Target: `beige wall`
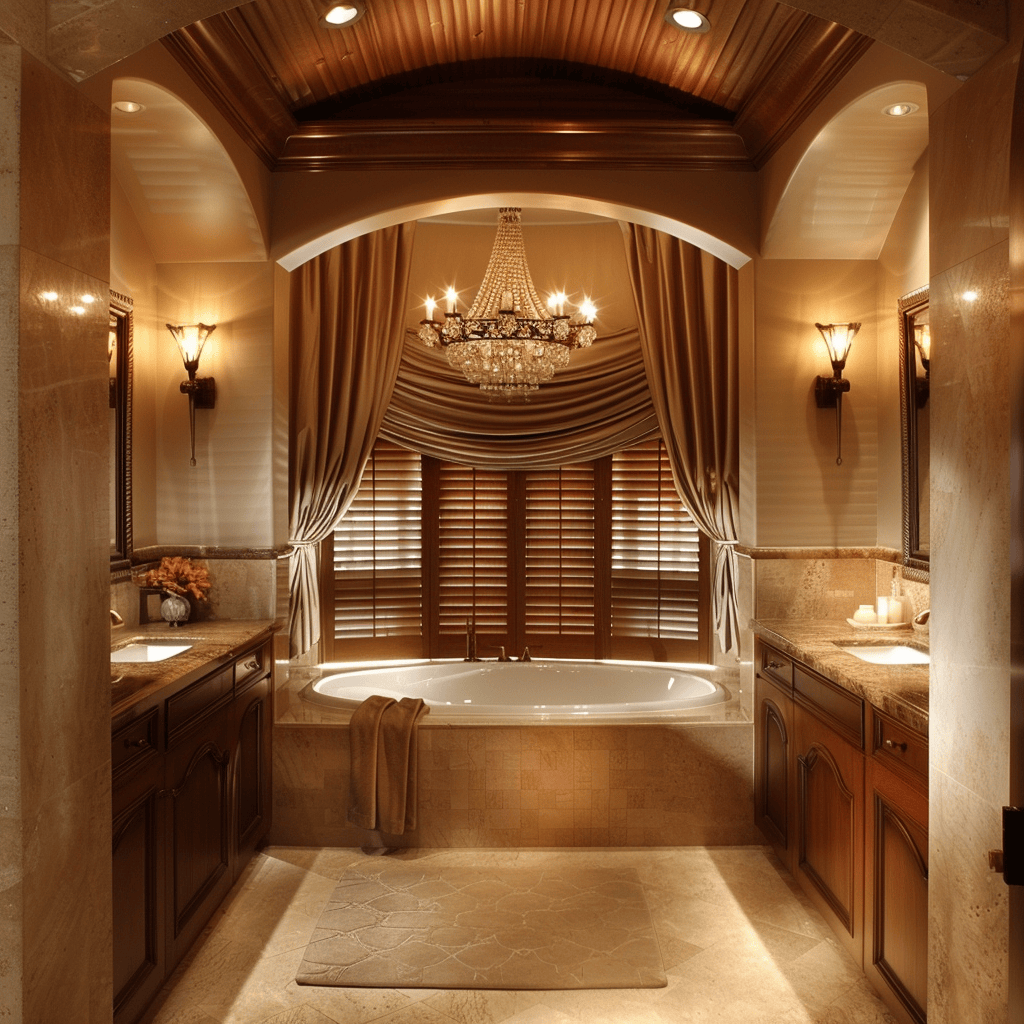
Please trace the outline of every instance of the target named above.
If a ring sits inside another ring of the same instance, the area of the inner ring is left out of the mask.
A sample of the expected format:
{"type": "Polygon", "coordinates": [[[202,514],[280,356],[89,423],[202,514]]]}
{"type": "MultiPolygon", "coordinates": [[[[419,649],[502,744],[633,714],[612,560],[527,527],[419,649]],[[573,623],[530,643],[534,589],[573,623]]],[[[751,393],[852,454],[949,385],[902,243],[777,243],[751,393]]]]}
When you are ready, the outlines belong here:
{"type": "Polygon", "coordinates": [[[875,546],[877,534],[876,497],[878,450],[877,368],[876,355],[878,322],[874,261],[756,260],[754,308],[755,334],[756,413],[754,436],[756,467],[756,526],[752,542],[761,547],[839,546],[875,546]],[[815,376],[833,373],[816,323],[850,322],[862,322],[843,375],[852,383],[842,407],[842,465],[836,465],[836,412],[817,409],[813,396],[815,376]]]}

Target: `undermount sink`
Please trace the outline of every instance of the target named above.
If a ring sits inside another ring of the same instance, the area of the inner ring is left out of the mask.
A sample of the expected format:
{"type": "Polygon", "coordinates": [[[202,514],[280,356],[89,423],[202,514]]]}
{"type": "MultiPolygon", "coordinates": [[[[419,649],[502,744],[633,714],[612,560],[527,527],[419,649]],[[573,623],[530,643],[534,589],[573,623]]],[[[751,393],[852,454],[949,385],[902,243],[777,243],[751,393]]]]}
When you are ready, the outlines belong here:
{"type": "Polygon", "coordinates": [[[867,662],[883,665],[925,665],[930,664],[930,655],[914,648],[903,644],[873,645],[853,645],[836,643],[841,650],[867,662]]]}
{"type": "Polygon", "coordinates": [[[193,642],[183,642],[179,639],[173,639],[162,640],[148,639],[144,641],[132,642],[116,650],[111,652],[111,663],[149,663],[163,661],[189,650],[193,647],[193,642]]]}

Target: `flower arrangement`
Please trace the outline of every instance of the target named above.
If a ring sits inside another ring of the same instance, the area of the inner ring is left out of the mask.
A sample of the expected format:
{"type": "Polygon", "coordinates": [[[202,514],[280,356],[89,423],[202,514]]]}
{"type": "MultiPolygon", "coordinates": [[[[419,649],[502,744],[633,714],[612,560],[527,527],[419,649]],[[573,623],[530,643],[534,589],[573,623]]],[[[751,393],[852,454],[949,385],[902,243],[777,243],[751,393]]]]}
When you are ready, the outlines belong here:
{"type": "Polygon", "coordinates": [[[207,600],[211,584],[207,567],[193,564],[190,559],[181,557],[163,557],[159,566],[133,578],[137,585],[180,595],[190,595],[198,601],[202,602],[207,600]]]}

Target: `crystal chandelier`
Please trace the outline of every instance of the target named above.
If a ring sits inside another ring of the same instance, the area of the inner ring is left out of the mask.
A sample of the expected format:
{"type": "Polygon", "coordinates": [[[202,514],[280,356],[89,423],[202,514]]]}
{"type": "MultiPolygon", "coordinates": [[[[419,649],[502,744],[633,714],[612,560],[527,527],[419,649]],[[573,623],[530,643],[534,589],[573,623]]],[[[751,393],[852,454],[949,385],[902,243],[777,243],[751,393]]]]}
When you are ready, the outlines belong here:
{"type": "Polygon", "coordinates": [[[597,311],[587,298],[572,316],[565,313],[566,297],[563,292],[552,296],[550,314],[534,289],[523,247],[520,207],[500,209],[498,231],[481,287],[465,317],[456,310],[456,292],[449,287],[443,324],[434,320],[434,299],[426,300],[427,318],[420,323],[419,338],[429,347],[443,346],[450,365],[483,390],[503,392],[509,395],[535,390],[540,383],[550,380],[556,370],[568,365],[570,350],[591,345],[597,334],[591,323],[597,311]]]}

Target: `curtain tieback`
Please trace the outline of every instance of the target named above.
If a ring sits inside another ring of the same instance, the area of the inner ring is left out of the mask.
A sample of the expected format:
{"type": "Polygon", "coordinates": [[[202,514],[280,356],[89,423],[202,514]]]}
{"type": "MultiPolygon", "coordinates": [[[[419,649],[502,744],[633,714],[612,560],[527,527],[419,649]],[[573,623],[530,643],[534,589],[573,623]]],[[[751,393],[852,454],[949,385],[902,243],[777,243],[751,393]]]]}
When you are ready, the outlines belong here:
{"type": "Polygon", "coordinates": [[[290,540],[289,544],[292,550],[288,553],[292,553],[301,548],[318,547],[321,542],[317,541],[290,540]]]}

